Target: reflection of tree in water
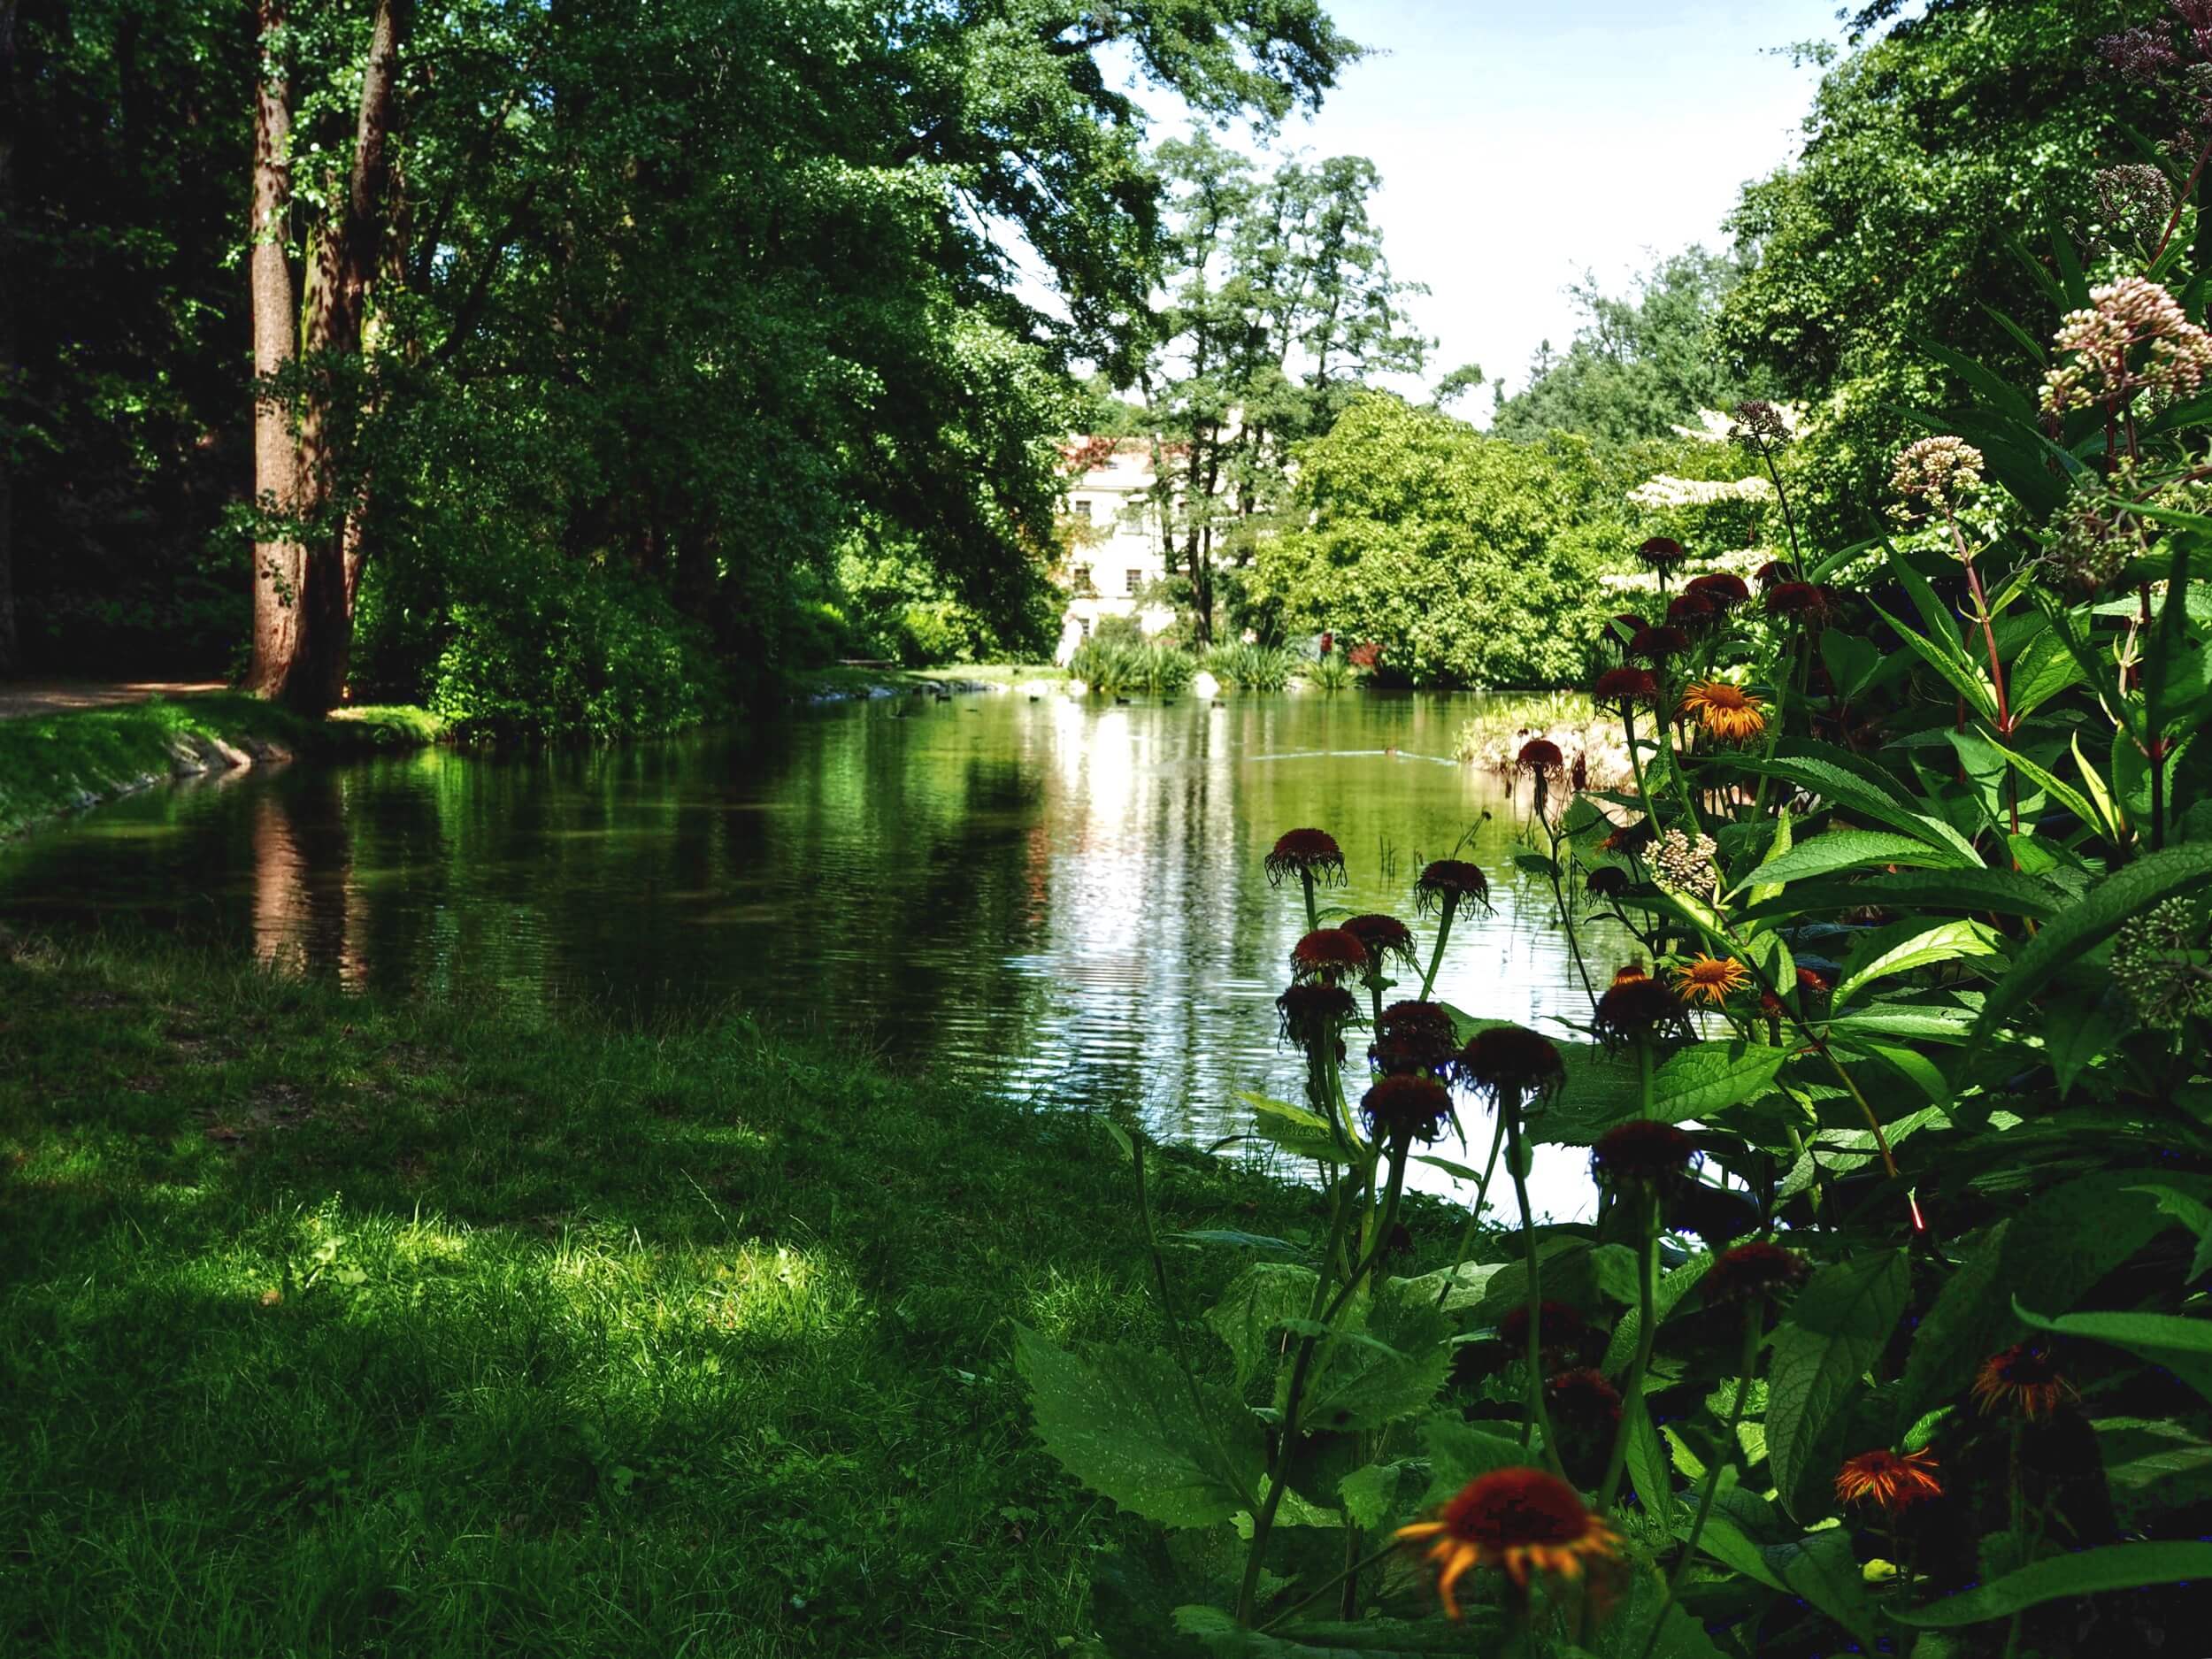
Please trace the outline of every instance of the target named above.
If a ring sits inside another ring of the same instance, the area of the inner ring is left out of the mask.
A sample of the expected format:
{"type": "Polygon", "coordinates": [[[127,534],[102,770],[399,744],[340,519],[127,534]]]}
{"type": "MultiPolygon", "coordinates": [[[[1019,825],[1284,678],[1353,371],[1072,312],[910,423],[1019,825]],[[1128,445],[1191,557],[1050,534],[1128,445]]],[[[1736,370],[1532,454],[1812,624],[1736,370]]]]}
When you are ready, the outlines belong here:
{"type": "Polygon", "coordinates": [[[251,892],[250,908],[255,955],[267,965],[295,972],[334,972],[343,983],[357,987],[366,977],[366,963],[355,944],[360,898],[351,884],[351,840],[341,772],[312,767],[255,793],[250,804],[251,892]]]}

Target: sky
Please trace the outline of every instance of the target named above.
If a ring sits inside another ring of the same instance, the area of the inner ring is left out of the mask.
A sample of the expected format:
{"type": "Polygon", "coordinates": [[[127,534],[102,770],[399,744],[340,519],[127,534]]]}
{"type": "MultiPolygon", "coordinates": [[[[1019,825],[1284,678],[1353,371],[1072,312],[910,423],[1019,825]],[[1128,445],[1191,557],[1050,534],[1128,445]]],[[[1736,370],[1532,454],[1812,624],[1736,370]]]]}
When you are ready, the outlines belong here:
{"type": "MultiPolygon", "coordinates": [[[[1620,292],[1657,257],[1701,241],[1715,250],[1729,243],[1722,227],[1742,183],[1793,160],[1820,71],[1793,65],[1786,48],[1802,41],[1843,42],[1836,0],[1334,0],[1329,9],[1341,29],[1377,54],[1352,66],[1316,117],[1286,123],[1273,149],[1369,156],[1379,167],[1384,188],[1371,207],[1395,275],[1432,289],[1410,303],[1416,325],[1439,342],[1425,381],[1470,362],[1517,390],[1540,342],[1563,348],[1578,325],[1566,287],[1591,270],[1608,291],[1620,292]]],[[[1154,137],[1174,136],[1186,123],[1151,94],[1141,94],[1155,116],[1154,137]]],[[[1489,407],[1486,388],[1459,410],[1479,418],[1489,407]]],[[[1252,150],[1252,141],[1232,133],[1223,139],[1252,150]]]]}

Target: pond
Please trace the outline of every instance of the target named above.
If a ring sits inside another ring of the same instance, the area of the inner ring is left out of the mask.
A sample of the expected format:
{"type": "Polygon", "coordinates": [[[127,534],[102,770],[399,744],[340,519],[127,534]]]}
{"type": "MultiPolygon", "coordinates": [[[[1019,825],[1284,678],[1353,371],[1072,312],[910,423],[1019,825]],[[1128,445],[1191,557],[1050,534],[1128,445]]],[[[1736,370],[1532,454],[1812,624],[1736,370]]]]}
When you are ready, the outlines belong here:
{"type": "MultiPolygon", "coordinates": [[[[1261,859],[1280,831],[1310,824],[1336,834],[1350,864],[1349,907],[1411,916],[1410,885],[1423,861],[1459,852],[1490,874],[1495,913],[1455,926],[1438,995],[1471,1012],[1538,1024],[1589,1010],[1545,888],[1515,874],[1516,809],[1499,779],[1450,759],[1458,732],[1481,700],[1439,694],[1293,695],[1121,704],[1052,693],[863,701],[659,743],[497,755],[434,750],[339,767],[297,766],[135,795],[0,850],[0,918],[34,926],[150,924],[361,988],[447,995],[486,987],[557,1003],[597,1003],[642,1018],[729,1005],[871,1046],[896,1068],[926,1067],[1041,1108],[1111,1110],[1169,1138],[1208,1145],[1245,1126],[1240,1089],[1299,1099],[1301,1066],[1276,1047],[1275,999],[1303,915],[1294,888],[1271,888],[1261,859]]],[[[1575,1160],[1555,1160],[1538,1182],[1543,1205],[1562,1217],[1583,1208],[1575,1160]]],[[[1594,976],[1622,946],[1586,939],[1594,976]]]]}

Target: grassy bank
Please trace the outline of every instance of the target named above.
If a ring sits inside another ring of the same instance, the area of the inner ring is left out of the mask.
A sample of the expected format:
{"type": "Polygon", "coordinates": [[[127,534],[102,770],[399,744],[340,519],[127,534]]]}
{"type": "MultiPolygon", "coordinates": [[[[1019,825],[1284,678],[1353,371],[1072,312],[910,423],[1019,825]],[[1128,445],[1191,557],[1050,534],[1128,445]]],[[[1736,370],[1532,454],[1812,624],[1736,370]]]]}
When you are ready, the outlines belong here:
{"type": "Polygon", "coordinates": [[[417,708],[354,709],[327,722],[311,722],[258,699],[234,693],[0,720],[0,839],[42,819],[172,779],[257,761],[420,746],[438,739],[435,718],[417,708]]]}
{"type": "Polygon", "coordinates": [[[987,688],[1065,680],[1067,671],[1055,664],[990,664],[918,669],[834,665],[791,672],[784,681],[787,696],[795,703],[868,696],[882,690],[911,691],[927,688],[987,688]]]}
{"type": "MultiPolygon", "coordinates": [[[[1040,1655],[1082,1626],[1089,1554],[1124,1523],[1062,1476],[1035,1445],[1007,1355],[1014,1321],[1075,1340],[1154,1331],[1156,1316],[1107,1137],[1080,1118],[1019,1114],[818,1044],[770,1039],[740,1019],[640,1033],[484,1005],[376,1003],[165,946],[0,946],[0,1386],[12,1426],[0,1463],[0,1647],[53,1655],[1040,1655]]],[[[1161,1225],[1307,1234],[1312,1196],[1197,1156],[1162,1156],[1161,1225]]],[[[1179,1272],[1219,1282],[1233,1253],[1173,1246],[1179,1272]]]]}

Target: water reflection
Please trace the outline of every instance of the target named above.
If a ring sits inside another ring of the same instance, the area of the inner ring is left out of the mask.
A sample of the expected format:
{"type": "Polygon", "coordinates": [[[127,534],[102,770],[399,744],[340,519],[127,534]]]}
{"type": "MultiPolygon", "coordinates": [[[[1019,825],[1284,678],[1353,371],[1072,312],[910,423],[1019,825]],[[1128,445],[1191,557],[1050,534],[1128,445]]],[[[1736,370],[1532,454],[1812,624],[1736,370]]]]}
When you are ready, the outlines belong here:
{"type": "MultiPolygon", "coordinates": [[[[223,789],[152,792],[0,852],[0,914],[52,924],[126,915],[229,943],[289,971],[330,973],[350,987],[453,993],[486,987],[551,1001],[586,1000],[640,1015],[727,1002],[874,1044],[895,1064],[944,1071],[1040,1106],[1132,1112],[1164,1134],[1205,1143],[1242,1128],[1240,1088],[1296,1097],[1299,1067],[1275,1048],[1272,1002],[1303,918],[1294,892],[1269,888],[1260,859],[1283,828],[1317,824],[1337,834],[1352,869],[1346,906],[1405,913],[1420,863],[1462,848],[1491,874],[1497,915],[1455,929],[1439,995],[1474,1012],[1537,1023],[1587,1010],[1546,894],[1525,890],[1512,873],[1513,808],[1496,782],[1447,758],[1472,700],[1439,695],[1286,697],[1123,706],[1002,696],[839,708],[752,729],[632,748],[484,757],[432,752],[334,770],[296,768],[223,789]]],[[[1563,1159],[1538,1179],[1541,1202],[1559,1215],[1581,1209],[1580,1178],[1563,1159]]]]}

